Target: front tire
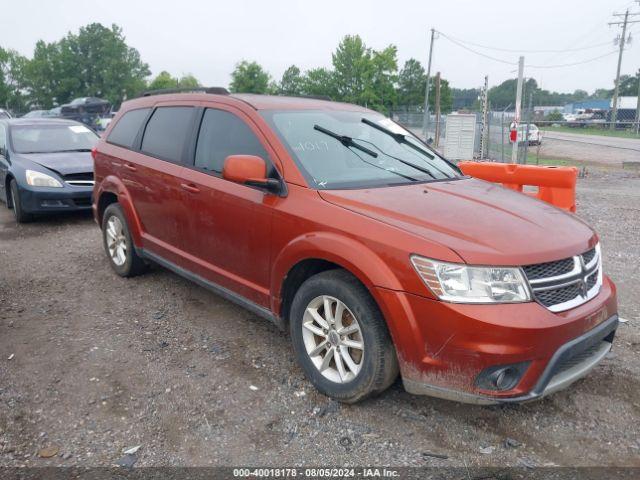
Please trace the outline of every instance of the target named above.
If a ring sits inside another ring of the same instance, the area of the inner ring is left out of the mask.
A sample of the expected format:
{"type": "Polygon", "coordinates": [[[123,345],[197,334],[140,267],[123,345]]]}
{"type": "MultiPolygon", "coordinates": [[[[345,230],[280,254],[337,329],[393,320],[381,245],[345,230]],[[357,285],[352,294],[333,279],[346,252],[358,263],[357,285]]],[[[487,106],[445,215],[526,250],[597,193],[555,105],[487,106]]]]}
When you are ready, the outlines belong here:
{"type": "Polygon", "coordinates": [[[130,277],[138,275],[142,273],[146,270],[146,265],[144,261],[136,252],[132,241],[129,227],[121,207],[118,203],[113,203],[107,207],[104,213],[102,223],[103,244],[110,264],[116,273],[123,277],[130,277]]]}
{"type": "Polygon", "coordinates": [[[346,270],[331,270],[315,275],[304,282],[295,295],[291,308],[290,319],[290,330],[295,354],[306,376],[320,392],[341,402],[354,403],[386,390],[398,376],[398,363],[394,347],[384,319],[377,305],[365,287],[346,270]]]}
{"type": "Polygon", "coordinates": [[[10,183],[10,192],[11,198],[7,201],[7,205],[12,205],[15,219],[17,223],[27,223],[33,220],[33,215],[25,212],[23,208],[18,186],[16,180],[12,179],[10,183]]]}

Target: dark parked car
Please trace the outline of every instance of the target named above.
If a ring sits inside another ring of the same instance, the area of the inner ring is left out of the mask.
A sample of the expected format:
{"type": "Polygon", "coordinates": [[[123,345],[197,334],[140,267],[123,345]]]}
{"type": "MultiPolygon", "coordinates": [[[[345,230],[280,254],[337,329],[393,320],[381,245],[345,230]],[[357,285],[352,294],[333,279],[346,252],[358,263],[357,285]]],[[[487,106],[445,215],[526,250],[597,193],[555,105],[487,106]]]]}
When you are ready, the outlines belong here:
{"type": "Polygon", "coordinates": [[[67,120],[31,118],[27,119],[0,119],[0,199],[6,203],[8,208],[13,208],[16,220],[20,223],[31,220],[34,214],[90,209],[93,184],[93,165],[91,150],[99,139],[95,133],[80,123],[67,120]]]}
{"type": "Polygon", "coordinates": [[[95,130],[98,130],[98,123],[99,119],[107,114],[111,109],[111,105],[108,101],[94,97],[81,97],[73,100],[71,102],[60,107],[60,116],[64,118],[81,122],[95,130]]]}

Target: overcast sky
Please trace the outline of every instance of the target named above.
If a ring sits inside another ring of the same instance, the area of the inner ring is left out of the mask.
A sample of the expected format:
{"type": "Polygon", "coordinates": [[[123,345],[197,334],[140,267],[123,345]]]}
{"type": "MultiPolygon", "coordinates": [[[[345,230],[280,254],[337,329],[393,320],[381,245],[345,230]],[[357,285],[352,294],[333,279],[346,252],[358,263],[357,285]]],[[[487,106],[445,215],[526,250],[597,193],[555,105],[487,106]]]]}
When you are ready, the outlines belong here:
{"type": "MultiPolygon", "coordinates": [[[[128,43],[138,49],[154,75],[165,69],[175,75],[192,73],[206,86],[226,86],[235,64],[241,59],[254,60],[263,65],[276,80],[291,63],[305,69],[331,65],[331,53],[345,34],[359,34],[370,48],[381,49],[392,43],[397,46],[400,66],[410,57],[418,58],[426,68],[429,28],[434,28],[453,38],[493,47],[522,51],[529,65],[554,65],[578,62],[611,53],[606,57],[582,65],[548,69],[525,68],[525,76],[535,77],[544,89],[570,91],[580,88],[591,92],[597,88],[612,88],[617,58],[613,41],[621,29],[606,24],[615,19],[611,15],[628,7],[640,12],[637,2],[617,0],[446,0],[442,1],[412,0],[323,0],[316,2],[297,0],[234,0],[230,1],[180,0],[132,0],[72,1],[2,0],[1,44],[31,57],[36,40],[54,41],[90,22],[115,23],[122,27],[128,43]],[[579,51],[530,53],[524,50],[563,50],[597,46],[579,51]]],[[[494,61],[463,49],[442,36],[435,43],[433,71],[440,71],[456,88],[480,87],[486,74],[491,86],[516,75],[514,66],[494,61]]],[[[640,28],[639,24],[629,26],[637,40],[625,51],[622,73],[634,73],[640,65],[640,28]]],[[[509,62],[517,62],[518,53],[483,49],[467,45],[472,49],[509,62]]]]}

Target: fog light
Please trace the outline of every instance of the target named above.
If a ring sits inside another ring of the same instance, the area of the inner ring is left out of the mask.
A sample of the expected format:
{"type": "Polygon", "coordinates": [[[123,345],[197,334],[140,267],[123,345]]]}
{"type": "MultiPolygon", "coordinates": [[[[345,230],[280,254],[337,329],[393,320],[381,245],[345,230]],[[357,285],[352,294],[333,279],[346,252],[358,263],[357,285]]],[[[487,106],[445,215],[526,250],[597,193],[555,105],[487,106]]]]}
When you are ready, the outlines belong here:
{"type": "Polygon", "coordinates": [[[476,386],[481,389],[486,390],[506,391],[515,388],[526,371],[531,362],[522,362],[517,364],[496,366],[489,367],[481,372],[476,379],[476,386]]]}
{"type": "Polygon", "coordinates": [[[60,207],[65,206],[64,202],[59,200],[44,200],[41,202],[41,206],[46,207],[60,207]]]}

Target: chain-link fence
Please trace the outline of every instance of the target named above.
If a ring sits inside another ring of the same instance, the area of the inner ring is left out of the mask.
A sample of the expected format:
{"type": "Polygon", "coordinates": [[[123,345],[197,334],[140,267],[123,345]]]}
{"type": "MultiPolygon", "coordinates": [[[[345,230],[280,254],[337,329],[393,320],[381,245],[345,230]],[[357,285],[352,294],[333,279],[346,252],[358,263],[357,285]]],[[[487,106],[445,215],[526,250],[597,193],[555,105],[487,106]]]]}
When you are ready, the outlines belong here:
{"type": "MultiPolygon", "coordinates": [[[[538,164],[581,165],[594,164],[612,166],[640,167],[640,123],[637,119],[636,97],[623,97],[619,99],[619,108],[614,112],[608,100],[578,102],[566,105],[535,105],[535,99],[530,97],[523,108],[517,135],[515,161],[519,163],[538,164]]],[[[471,114],[475,116],[475,134],[472,159],[502,162],[512,162],[514,145],[510,138],[510,128],[515,116],[512,105],[500,110],[489,106],[484,117],[481,97],[472,108],[461,108],[453,114],[471,114]]],[[[420,106],[396,107],[391,113],[394,120],[403,125],[422,138],[426,138],[436,149],[443,152],[447,136],[447,114],[440,115],[439,119],[431,113],[427,122],[426,133],[424,127],[424,109],[420,106]]]]}

